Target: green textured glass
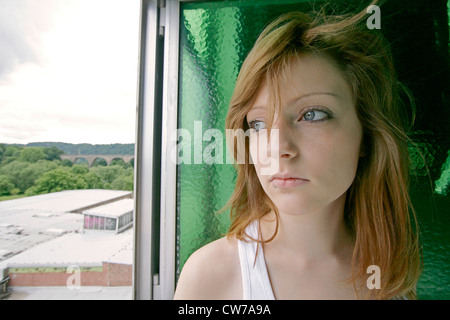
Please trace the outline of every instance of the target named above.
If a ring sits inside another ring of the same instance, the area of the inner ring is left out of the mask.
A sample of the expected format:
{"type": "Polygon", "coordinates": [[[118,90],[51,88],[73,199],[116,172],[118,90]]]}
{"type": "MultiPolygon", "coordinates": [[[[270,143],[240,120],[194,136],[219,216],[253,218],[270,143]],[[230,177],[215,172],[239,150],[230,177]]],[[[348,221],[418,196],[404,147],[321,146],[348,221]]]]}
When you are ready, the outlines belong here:
{"type": "MultiPolygon", "coordinates": [[[[189,139],[192,149],[181,148],[180,154],[181,162],[178,166],[177,213],[178,224],[177,237],[177,275],[181,270],[183,265],[192,252],[204,245],[220,237],[227,231],[229,224],[229,216],[227,212],[218,215],[214,213],[225,206],[233,191],[235,180],[235,170],[226,158],[225,119],[236,78],[243,60],[267,22],[286,11],[299,9],[298,1],[237,1],[215,2],[181,2],[180,54],[179,109],[178,127],[182,129],[180,143],[189,139]],[[208,164],[204,160],[209,157],[213,148],[216,153],[222,147],[222,163],[208,164]],[[221,141],[211,140],[207,134],[213,129],[220,131],[222,137],[221,141]]],[[[300,9],[305,10],[310,6],[301,5],[300,9]]]]}
{"type": "MultiPolygon", "coordinates": [[[[181,2],[180,31],[179,111],[178,128],[183,129],[178,142],[191,141],[192,149],[182,148],[178,155],[184,160],[178,167],[177,178],[177,277],[188,257],[198,248],[222,236],[227,230],[229,223],[228,213],[214,214],[228,202],[234,188],[235,174],[233,166],[226,163],[225,118],[240,66],[260,33],[269,22],[284,12],[293,11],[309,11],[314,6],[319,7],[323,1],[311,1],[240,0],[234,1],[181,2]],[[212,159],[217,161],[213,164],[205,163],[212,159]]],[[[386,1],[382,8],[382,31],[391,43],[399,79],[411,90],[416,100],[416,122],[410,134],[419,147],[420,154],[412,145],[410,149],[413,162],[411,170],[412,176],[411,195],[419,220],[424,259],[424,270],[418,286],[419,299],[450,299],[450,160],[450,100],[449,29],[450,3],[445,0],[435,0],[432,7],[427,0],[417,1],[413,4],[406,0],[386,1]]],[[[368,2],[353,1],[357,6],[368,2]]],[[[346,6],[349,1],[342,1],[346,6]]]]}

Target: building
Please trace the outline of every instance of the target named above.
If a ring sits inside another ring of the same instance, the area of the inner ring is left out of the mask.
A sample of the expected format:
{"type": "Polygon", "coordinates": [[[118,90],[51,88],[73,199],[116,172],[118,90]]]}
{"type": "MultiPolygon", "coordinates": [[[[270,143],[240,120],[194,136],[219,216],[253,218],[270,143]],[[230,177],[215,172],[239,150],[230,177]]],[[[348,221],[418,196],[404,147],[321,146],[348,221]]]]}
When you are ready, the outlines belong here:
{"type": "Polygon", "coordinates": [[[0,268],[2,280],[7,279],[10,290],[14,293],[14,288],[60,287],[65,292],[73,288],[98,287],[129,287],[131,292],[133,249],[133,233],[132,229],[133,203],[131,192],[108,190],[72,190],[0,202],[0,268]],[[87,231],[91,225],[103,230],[87,231]]]}
{"type": "Polygon", "coordinates": [[[83,212],[84,227],[83,228],[84,231],[92,230],[101,231],[111,231],[118,233],[131,227],[133,223],[133,199],[124,199],[100,206],[84,211],[83,212]]]}

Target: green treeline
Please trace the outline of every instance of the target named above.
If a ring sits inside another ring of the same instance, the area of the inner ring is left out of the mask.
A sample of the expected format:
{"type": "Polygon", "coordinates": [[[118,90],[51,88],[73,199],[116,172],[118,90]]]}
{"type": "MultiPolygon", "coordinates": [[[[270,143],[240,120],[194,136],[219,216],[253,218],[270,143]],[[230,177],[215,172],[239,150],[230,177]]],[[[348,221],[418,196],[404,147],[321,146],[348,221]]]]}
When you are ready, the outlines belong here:
{"type": "Polygon", "coordinates": [[[55,146],[47,147],[35,147],[0,144],[0,196],[19,195],[29,196],[65,190],[82,189],[101,189],[122,190],[133,191],[134,171],[132,164],[126,163],[121,159],[116,159],[111,162],[110,166],[106,166],[106,161],[97,161],[91,169],[86,165],[74,164],[69,160],[66,159],[61,161],[60,155],[65,153],[55,146]]]}
{"type": "Polygon", "coordinates": [[[30,147],[41,147],[48,148],[55,147],[63,152],[68,155],[74,155],[78,154],[89,155],[99,154],[104,155],[134,155],[134,144],[115,144],[95,145],[83,143],[84,144],[76,144],[57,142],[34,142],[23,146],[30,147]]]}

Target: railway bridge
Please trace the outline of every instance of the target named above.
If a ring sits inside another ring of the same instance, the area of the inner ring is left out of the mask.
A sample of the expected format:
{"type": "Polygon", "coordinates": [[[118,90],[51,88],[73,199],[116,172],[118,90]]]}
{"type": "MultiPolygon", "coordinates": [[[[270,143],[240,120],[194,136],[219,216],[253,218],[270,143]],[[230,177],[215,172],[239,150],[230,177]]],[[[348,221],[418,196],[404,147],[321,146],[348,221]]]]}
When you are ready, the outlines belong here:
{"type": "Polygon", "coordinates": [[[92,167],[96,159],[104,159],[106,162],[108,166],[109,166],[112,160],[117,159],[121,159],[125,161],[123,162],[128,162],[133,159],[134,159],[134,155],[102,155],[98,154],[92,155],[85,155],[80,154],[76,155],[60,155],[61,160],[67,159],[73,162],[74,163],[78,160],[83,159],[87,160],[89,167],[92,167]]]}

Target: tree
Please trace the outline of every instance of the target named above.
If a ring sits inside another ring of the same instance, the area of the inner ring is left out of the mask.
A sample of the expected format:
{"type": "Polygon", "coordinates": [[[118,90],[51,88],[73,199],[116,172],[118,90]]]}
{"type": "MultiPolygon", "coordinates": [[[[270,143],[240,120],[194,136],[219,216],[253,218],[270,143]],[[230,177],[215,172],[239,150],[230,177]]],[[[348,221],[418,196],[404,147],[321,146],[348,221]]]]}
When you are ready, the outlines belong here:
{"type": "Polygon", "coordinates": [[[76,178],[76,182],[75,189],[88,189],[89,187],[88,183],[85,180],[83,176],[79,176],[77,177],[76,178]]]}
{"type": "Polygon", "coordinates": [[[61,160],[60,155],[65,153],[63,152],[65,151],[60,150],[55,146],[53,146],[49,148],[44,148],[43,150],[46,155],[46,160],[50,161],[57,160],[61,160]]]}
{"type": "Polygon", "coordinates": [[[12,145],[6,145],[6,146],[3,152],[2,163],[3,164],[1,165],[10,163],[16,160],[20,157],[21,152],[23,148],[23,147],[16,146],[12,145]]]}
{"type": "Polygon", "coordinates": [[[0,144],[0,164],[1,164],[4,152],[6,151],[6,145],[4,144],[0,144]]]}
{"type": "Polygon", "coordinates": [[[13,184],[10,182],[8,177],[4,175],[0,175],[0,195],[10,195],[12,190],[14,189],[14,184],[13,184]]]}
{"type": "Polygon", "coordinates": [[[8,177],[9,181],[17,188],[22,192],[24,192],[28,189],[34,185],[36,180],[41,177],[44,173],[55,169],[59,166],[58,162],[42,160],[40,160],[35,163],[24,162],[18,161],[14,161],[0,167],[0,175],[4,175],[8,177]]]}
{"type": "Polygon", "coordinates": [[[83,175],[88,173],[89,172],[89,168],[87,166],[81,165],[75,165],[70,169],[70,173],[71,172],[77,175],[83,175]]]}
{"type": "Polygon", "coordinates": [[[93,167],[91,168],[91,172],[97,175],[104,184],[111,184],[114,180],[116,178],[121,175],[124,171],[124,169],[120,166],[114,165],[116,166],[111,166],[105,167],[101,166],[93,167]]]}
{"type": "Polygon", "coordinates": [[[118,177],[111,183],[111,189],[116,190],[120,190],[133,191],[134,181],[134,180],[133,176],[130,176],[122,175],[118,177]]]}
{"type": "Polygon", "coordinates": [[[72,167],[73,165],[72,161],[68,159],[64,159],[61,161],[61,165],[65,167],[72,167]]]}
{"type": "Polygon", "coordinates": [[[19,159],[20,160],[24,162],[28,162],[33,163],[37,162],[38,160],[42,160],[47,158],[47,156],[43,150],[42,148],[32,147],[27,147],[22,149],[19,159]]]}
{"type": "Polygon", "coordinates": [[[86,182],[88,186],[87,188],[90,189],[103,189],[104,187],[104,186],[100,178],[95,174],[91,172],[89,172],[83,176],[83,178],[86,182]]]}
{"type": "Polygon", "coordinates": [[[36,194],[41,194],[54,192],[66,190],[73,190],[80,186],[79,180],[75,174],[66,169],[59,168],[54,170],[47,172],[41,177],[37,180],[35,186],[30,190],[36,194]]]}
{"type": "Polygon", "coordinates": [[[69,159],[61,161],[58,157],[63,152],[56,148],[41,146],[29,146],[25,147],[12,145],[6,145],[0,144],[0,195],[5,195],[23,193],[28,196],[65,190],[82,189],[100,189],[133,190],[134,172],[130,164],[116,159],[109,167],[99,166],[90,168],[86,165],[82,165],[72,164],[69,159]]]}
{"type": "Polygon", "coordinates": [[[17,161],[12,161],[12,162],[5,164],[7,165],[2,165],[2,167],[0,167],[0,175],[4,175],[8,177],[9,181],[16,187],[20,189],[21,191],[25,191],[28,187],[30,187],[26,181],[27,180],[24,176],[24,171],[29,165],[29,163],[17,161]]]}

